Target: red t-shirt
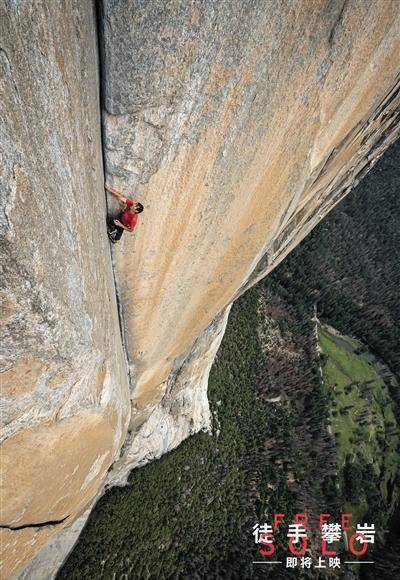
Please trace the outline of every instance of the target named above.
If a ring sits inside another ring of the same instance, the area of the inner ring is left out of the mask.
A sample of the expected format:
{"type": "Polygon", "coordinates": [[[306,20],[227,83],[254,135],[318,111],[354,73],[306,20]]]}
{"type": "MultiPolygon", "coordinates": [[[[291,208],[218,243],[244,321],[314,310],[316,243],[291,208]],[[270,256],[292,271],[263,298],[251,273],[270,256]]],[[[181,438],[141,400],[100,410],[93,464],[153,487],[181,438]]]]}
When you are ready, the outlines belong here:
{"type": "Polygon", "coordinates": [[[122,213],[119,219],[120,222],[131,231],[133,231],[137,223],[138,218],[138,214],[134,213],[132,213],[130,209],[133,205],[133,201],[131,199],[127,199],[126,202],[126,208],[122,213]]]}

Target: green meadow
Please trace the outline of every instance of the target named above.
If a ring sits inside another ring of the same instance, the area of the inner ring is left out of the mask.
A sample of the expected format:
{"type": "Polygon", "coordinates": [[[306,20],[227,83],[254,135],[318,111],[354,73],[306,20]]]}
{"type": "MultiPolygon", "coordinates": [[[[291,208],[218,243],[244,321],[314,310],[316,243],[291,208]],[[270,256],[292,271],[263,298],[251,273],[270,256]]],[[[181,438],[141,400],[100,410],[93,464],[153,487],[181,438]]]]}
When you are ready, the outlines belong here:
{"type": "MultiPolygon", "coordinates": [[[[368,515],[374,521],[378,514],[373,512],[373,507],[378,510],[384,508],[386,513],[392,510],[398,498],[398,491],[395,485],[395,478],[399,463],[398,449],[400,438],[389,390],[382,376],[383,365],[379,365],[360,343],[340,334],[325,326],[318,326],[319,345],[322,352],[322,363],[323,378],[327,387],[334,393],[329,413],[330,427],[337,443],[339,478],[342,496],[346,499],[345,509],[353,514],[353,523],[364,522],[368,515]]],[[[387,369],[384,376],[388,376],[387,369]]]]}

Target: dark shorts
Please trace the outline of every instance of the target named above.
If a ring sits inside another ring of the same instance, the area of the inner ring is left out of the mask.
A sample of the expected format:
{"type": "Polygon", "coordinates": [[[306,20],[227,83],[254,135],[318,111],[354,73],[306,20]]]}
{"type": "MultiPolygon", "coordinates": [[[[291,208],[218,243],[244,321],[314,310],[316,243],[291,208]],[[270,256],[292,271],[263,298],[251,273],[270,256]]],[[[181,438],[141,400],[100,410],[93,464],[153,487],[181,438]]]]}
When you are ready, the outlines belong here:
{"type": "Polygon", "coordinates": [[[114,217],[108,216],[107,219],[107,226],[108,236],[112,242],[114,242],[119,241],[122,236],[124,229],[114,223],[114,217]]]}

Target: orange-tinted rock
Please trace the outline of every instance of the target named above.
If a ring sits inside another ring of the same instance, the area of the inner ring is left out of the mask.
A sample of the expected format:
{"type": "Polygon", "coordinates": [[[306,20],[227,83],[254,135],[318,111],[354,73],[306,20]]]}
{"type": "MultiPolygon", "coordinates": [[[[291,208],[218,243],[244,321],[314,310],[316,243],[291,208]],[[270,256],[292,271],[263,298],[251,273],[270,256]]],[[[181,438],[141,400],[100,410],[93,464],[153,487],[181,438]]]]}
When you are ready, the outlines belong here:
{"type": "Polygon", "coordinates": [[[1,526],[8,526],[1,532],[10,540],[4,543],[2,578],[21,568],[62,525],[70,523],[95,497],[124,440],[130,412],[126,366],[122,348],[109,248],[105,226],[105,205],[101,151],[95,15],[93,3],[76,1],[60,3],[38,2],[0,3],[0,103],[1,195],[0,206],[1,238],[1,346],[3,355],[0,368],[2,493],[1,526]],[[66,518],[64,524],[51,525],[66,518]]]}
{"type": "MultiPolygon", "coordinates": [[[[162,398],[170,378],[184,363],[185,355],[210,322],[240,293],[275,266],[348,191],[398,134],[397,115],[399,79],[400,4],[395,0],[377,0],[372,11],[369,2],[326,1],[285,3],[191,2],[167,4],[151,1],[136,11],[136,1],[116,3],[104,0],[105,157],[108,181],[126,192],[132,191],[145,206],[134,235],[125,234],[115,252],[117,283],[120,291],[128,356],[134,381],[132,427],[139,428],[162,398]]],[[[110,208],[117,208],[110,195],[110,208]]]]}
{"type": "Polygon", "coordinates": [[[7,529],[0,529],[0,577],[6,579],[19,570],[27,562],[33,558],[46,543],[56,531],[57,526],[49,526],[40,528],[30,528],[14,531],[7,529]]]}
{"type": "Polygon", "coordinates": [[[1,471],[0,498],[2,509],[0,525],[7,525],[14,528],[24,525],[42,524],[48,522],[58,522],[79,512],[95,495],[113,459],[115,422],[98,412],[82,411],[67,419],[54,423],[46,422],[34,427],[21,430],[15,435],[6,440],[1,449],[0,462],[1,471]]]}
{"type": "MultiPolygon", "coordinates": [[[[45,562],[47,571],[65,556],[63,530],[77,517],[76,535],[86,516],[81,515],[101,488],[108,468],[117,460],[107,479],[111,483],[125,481],[128,469],[172,448],[194,430],[207,428],[208,408],[205,392],[208,372],[224,326],[228,306],[242,292],[276,265],[359,179],[397,135],[398,75],[400,4],[396,0],[358,1],[271,2],[149,1],[140,5],[134,0],[101,3],[104,151],[108,181],[127,192],[134,190],[146,207],[134,236],[125,234],[113,253],[131,383],[131,404],[105,225],[95,18],[92,2],[47,3],[39,0],[33,8],[31,3],[0,3],[1,50],[1,203],[4,307],[0,319],[3,336],[3,462],[6,475],[4,494],[4,577],[22,568],[49,539],[55,549],[45,562]],[[132,409],[131,431],[119,457],[132,409]]],[[[41,578],[40,557],[35,556],[36,578],[41,578]]],[[[110,197],[109,210],[117,211],[117,203],[110,197]]],[[[34,578],[28,565],[25,578],[34,578]]]]}

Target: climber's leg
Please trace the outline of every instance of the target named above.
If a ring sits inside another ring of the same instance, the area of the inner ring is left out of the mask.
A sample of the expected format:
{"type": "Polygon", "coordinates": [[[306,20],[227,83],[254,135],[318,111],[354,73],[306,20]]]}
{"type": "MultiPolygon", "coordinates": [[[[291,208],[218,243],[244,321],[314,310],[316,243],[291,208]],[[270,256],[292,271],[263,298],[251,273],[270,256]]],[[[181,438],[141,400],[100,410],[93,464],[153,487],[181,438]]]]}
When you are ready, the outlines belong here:
{"type": "Polygon", "coordinates": [[[117,227],[119,226],[115,226],[116,232],[114,238],[114,243],[120,240],[124,231],[123,228],[117,227]]]}
{"type": "Polygon", "coordinates": [[[107,230],[108,236],[112,243],[119,241],[122,236],[124,230],[120,227],[115,224],[114,221],[112,217],[108,216],[107,219],[107,230]]]}

